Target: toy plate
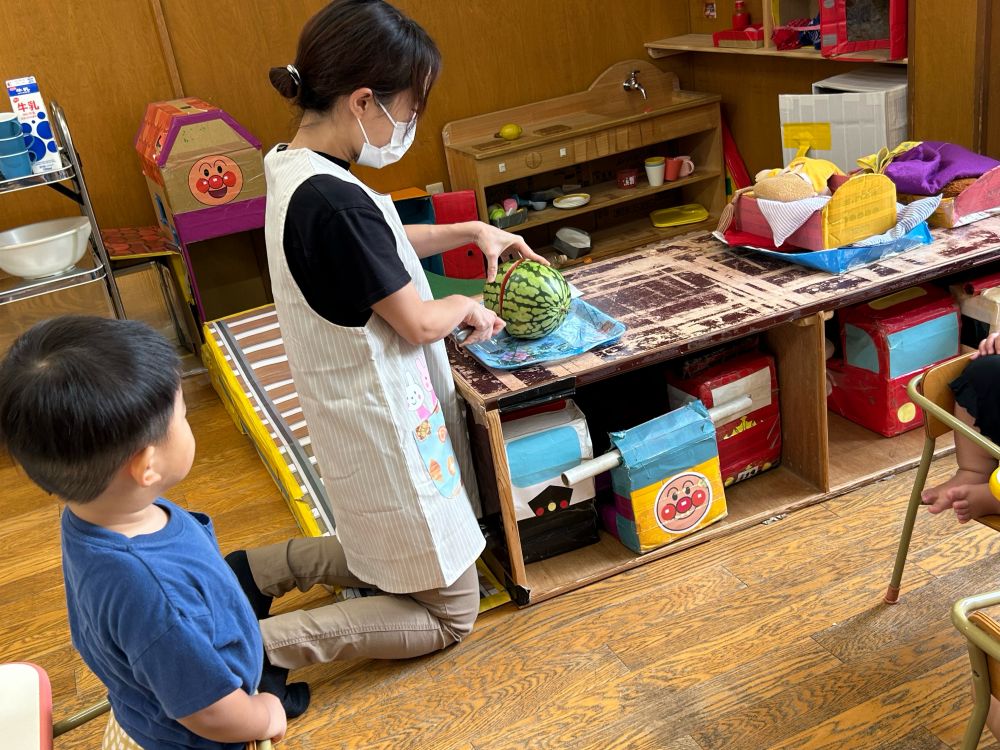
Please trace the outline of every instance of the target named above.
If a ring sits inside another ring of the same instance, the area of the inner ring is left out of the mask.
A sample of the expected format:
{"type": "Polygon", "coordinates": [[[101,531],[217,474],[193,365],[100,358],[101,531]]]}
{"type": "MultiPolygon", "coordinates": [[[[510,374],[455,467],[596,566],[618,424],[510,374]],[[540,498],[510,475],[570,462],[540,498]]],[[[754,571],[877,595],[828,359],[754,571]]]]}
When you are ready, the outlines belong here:
{"type": "Polygon", "coordinates": [[[578,298],[573,300],[567,318],[558,329],[541,339],[529,340],[514,338],[504,331],[489,340],[467,346],[466,350],[481,363],[490,368],[508,370],[566,359],[617,341],[626,330],[626,326],[583,300],[578,298]]]}
{"type": "Polygon", "coordinates": [[[591,196],[585,193],[573,193],[553,199],[553,205],[558,208],[563,209],[572,209],[582,207],[590,202],[591,196]]]}
{"type": "Polygon", "coordinates": [[[649,215],[654,226],[660,228],[670,227],[705,221],[709,216],[708,211],[702,206],[698,204],[687,204],[679,206],[655,210],[649,215]]]}

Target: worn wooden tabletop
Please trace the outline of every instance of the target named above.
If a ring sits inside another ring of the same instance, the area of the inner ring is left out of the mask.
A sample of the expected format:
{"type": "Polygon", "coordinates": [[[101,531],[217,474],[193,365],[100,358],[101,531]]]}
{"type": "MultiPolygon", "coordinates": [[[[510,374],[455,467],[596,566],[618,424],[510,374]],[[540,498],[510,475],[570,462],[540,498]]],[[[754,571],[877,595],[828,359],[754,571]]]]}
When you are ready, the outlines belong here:
{"type": "Polygon", "coordinates": [[[703,231],[654,242],[628,254],[588,264],[567,272],[566,277],[583,292],[585,300],[627,325],[627,331],[616,344],[558,363],[509,371],[490,370],[450,342],[449,349],[455,379],[464,396],[484,408],[494,408],[505,399],[518,397],[565,380],[578,386],[771,327],[780,323],[887,294],[918,283],[1000,259],[1000,217],[994,217],[954,230],[934,230],[935,242],[839,276],[768,258],[747,250],[729,248],[703,231]]]}

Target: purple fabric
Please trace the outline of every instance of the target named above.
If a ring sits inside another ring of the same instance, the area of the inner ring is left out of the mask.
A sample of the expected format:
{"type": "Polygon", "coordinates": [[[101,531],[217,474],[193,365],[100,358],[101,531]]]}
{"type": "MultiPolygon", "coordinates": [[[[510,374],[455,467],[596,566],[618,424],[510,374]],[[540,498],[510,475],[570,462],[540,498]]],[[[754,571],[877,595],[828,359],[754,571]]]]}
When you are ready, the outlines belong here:
{"type": "Polygon", "coordinates": [[[999,161],[974,153],[958,145],[942,142],[927,141],[897,156],[885,169],[885,173],[895,184],[899,192],[920,195],[936,195],[952,180],[964,178],[975,178],[1000,165],[999,161]]]}

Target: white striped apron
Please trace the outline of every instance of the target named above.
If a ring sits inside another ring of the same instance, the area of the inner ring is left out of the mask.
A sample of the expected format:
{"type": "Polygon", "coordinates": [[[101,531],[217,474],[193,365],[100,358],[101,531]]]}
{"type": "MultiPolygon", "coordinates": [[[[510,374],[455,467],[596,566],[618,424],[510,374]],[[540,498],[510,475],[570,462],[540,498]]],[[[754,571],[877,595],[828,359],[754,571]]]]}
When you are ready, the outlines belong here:
{"type": "Polygon", "coordinates": [[[430,288],[390,197],[372,191],[348,171],[307,149],[272,150],[265,158],[267,189],[265,233],[273,293],[288,359],[348,564],[353,574],[389,593],[407,593],[450,586],[474,561],[486,546],[475,516],[479,506],[463,406],[457,398],[444,343],[412,346],[374,312],[365,327],[342,327],[325,320],[308,305],[289,270],[282,245],[287,206],[295,190],[308,178],[323,173],[362,187],[380,209],[396,240],[397,250],[422,299],[431,300],[430,288]]]}

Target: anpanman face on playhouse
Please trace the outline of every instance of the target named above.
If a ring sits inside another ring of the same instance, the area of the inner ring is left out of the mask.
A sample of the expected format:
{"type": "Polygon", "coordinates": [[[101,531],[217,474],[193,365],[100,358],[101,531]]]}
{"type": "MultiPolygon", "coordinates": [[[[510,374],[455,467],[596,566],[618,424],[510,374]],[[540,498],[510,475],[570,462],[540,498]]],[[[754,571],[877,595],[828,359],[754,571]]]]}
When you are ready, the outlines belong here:
{"type": "Polygon", "coordinates": [[[208,206],[219,206],[233,201],[241,192],[243,185],[242,171],[237,163],[225,155],[211,155],[199,159],[192,165],[188,178],[189,187],[196,200],[208,206]]]}
{"type": "Polygon", "coordinates": [[[669,533],[679,533],[692,529],[706,516],[712,500],[712,489],[708,478],[698,472],[685,472],[672,478],[662,486],[656,500],[654,511],[658,525],[669,533]]]}

